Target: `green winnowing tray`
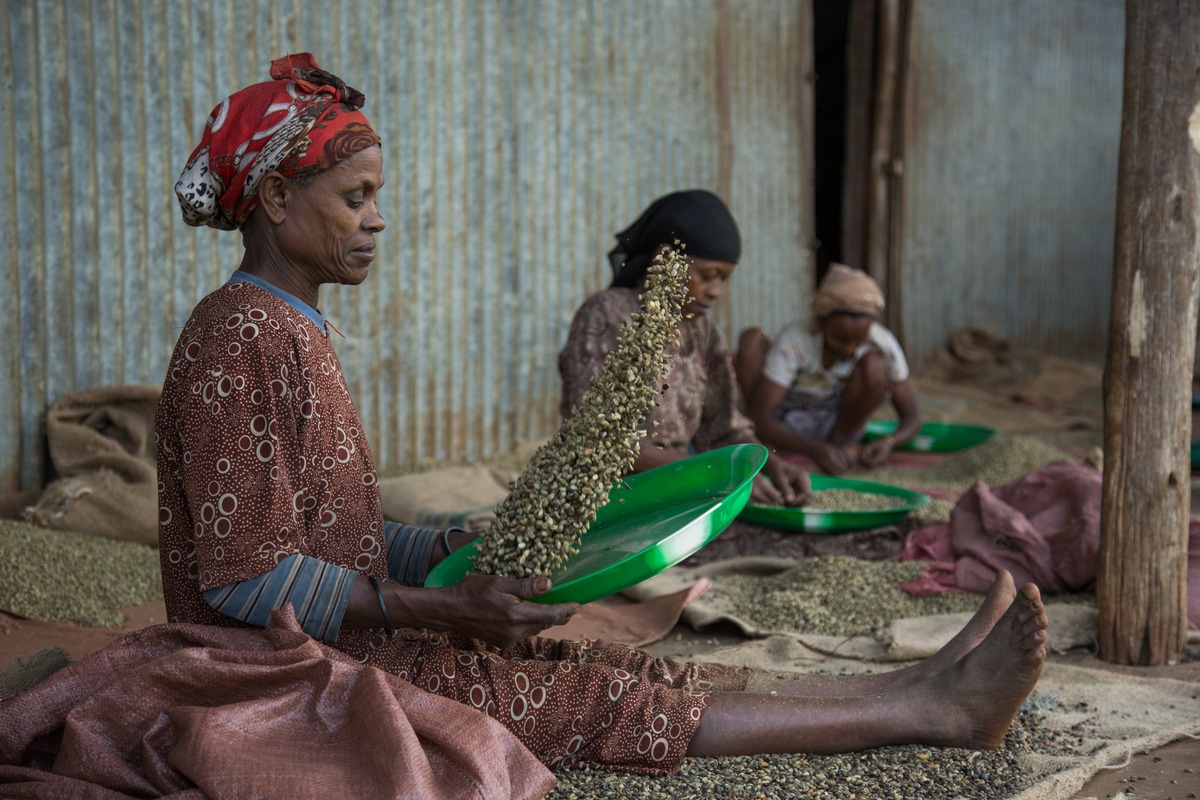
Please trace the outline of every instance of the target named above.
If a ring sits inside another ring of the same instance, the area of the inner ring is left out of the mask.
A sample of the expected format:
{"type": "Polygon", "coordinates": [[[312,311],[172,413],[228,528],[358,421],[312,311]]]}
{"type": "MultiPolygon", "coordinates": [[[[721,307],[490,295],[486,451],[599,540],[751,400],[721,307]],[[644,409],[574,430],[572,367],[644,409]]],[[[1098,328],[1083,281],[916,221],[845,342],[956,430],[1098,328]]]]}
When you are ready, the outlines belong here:
{"type": "MultiPolygon", "coordinates": [[[[983,443],[996,434],[997,430],[989,427],[945,422],[925,422],[921,427],[917,435],[898,449],[925,452],[946,452],[963,450],[983,443]]],[[[888,420],[872,420],[867,423],[864,439],[868,441],[886,436],[895,431],[899,422],[888,420]]]]}
{"type": "Polygon", "coordinates": [[[824,475],[811,475],[810,479],[813,492],[831,489],[845,489],[900,498],[904,501],[903,505],[884,510],[836,511],[807,507],[789,507],[747,504],[739,516],[739,520],[763,526],[798,532],[841,532],[867,529],[896,523],[904,519],[911,511],[921,508],[929,502],[928,496],[918,492],[891,485],[824,475]]]}
{"type": "MultiPolygon", "coordinates": [[[[598,510],[597,516],[581,540],[580,550],[552,577],[553,589],[535,600],[546,603],[570,601],[586,603],[615,594],[671,567],[707,545],[733,521],[749,500],[753,479],[765,463],[769,452],[760,444],[742,444],[717,449],[627,477],[611,491],[609,502],[598,510]]],[[[470,570],[478,539],[440,562],[426,577],[425,587],[443,587],[459,582],[470,570]]]]}

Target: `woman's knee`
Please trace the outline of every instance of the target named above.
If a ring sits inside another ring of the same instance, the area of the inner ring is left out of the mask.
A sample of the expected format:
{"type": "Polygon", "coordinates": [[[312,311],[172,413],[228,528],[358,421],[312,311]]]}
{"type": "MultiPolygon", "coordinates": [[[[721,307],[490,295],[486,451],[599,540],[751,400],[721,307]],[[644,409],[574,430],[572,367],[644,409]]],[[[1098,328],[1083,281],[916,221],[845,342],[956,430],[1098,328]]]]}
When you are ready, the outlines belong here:
{"type": "Polygon", "coordinates": [[[880,352],[868,352],[860,358],[847,382],[848,390],[852,387],[855,391],[882,398],[889,387],[888,367],[886,359],[880,352]]]}
{"type": "Polygon", "coordinates": [[[764,331],[758,327],[748,327],[742,331],[739,337],[737,351],[739,357],[763,358],[769,349],[770,341],[764,331]]]}

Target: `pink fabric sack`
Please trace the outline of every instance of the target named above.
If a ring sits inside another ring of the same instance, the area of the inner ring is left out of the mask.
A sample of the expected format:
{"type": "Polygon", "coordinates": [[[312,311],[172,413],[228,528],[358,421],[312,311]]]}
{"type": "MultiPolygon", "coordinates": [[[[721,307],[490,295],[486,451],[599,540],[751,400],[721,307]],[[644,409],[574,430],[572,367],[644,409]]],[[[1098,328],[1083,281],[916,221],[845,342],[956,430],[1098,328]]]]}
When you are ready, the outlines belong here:
{"type": "Polygon", "coordinates": [[[267,629],[229,628],[183,624],[159,625],[129,634],[0,704],[0,796],[18,798],[259,798],[400,797],[442,798],[541,797],[555,785],[554,776],[500,723],[471,708],[427,692],[311,639],[299,629],[289,605],[274,614],[267,629]]]}
{"type": "MultiPolygon", "coordinates": [[[[954,506],[950,523],[923,527],[910,533],[899,559],[936,562],[918,578],[901,586],[915,597],[951,591],[986,592],[1000,568],[1010,571],[1018,585],[1033,581],[1046,595],[1089,590],[1096,579],[1100,538],[1101,472],[1088,465],[1056,460],[1010,484],[993,489],[978,481],[954,506]]],[[[1189,526],[1188,576],[1188,614],[1190,628],[1200,629],[1200,518],[1194,518],[1189,526]]]]}

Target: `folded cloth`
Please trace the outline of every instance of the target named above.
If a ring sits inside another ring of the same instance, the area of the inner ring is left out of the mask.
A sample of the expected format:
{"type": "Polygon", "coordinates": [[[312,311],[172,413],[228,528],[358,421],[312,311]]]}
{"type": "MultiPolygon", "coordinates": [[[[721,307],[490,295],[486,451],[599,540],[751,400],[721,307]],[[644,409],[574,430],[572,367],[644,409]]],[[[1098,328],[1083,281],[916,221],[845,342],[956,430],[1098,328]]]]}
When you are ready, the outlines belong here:
{"type": "Polygon", "coordinates": [[[559,640],[602,639],[607,642],[639,647],[659,641],[669,634],[678,622],[685,608],[708,591],[712,585],[711,579],[700,577],[687,587],[671,593],[637,599],[618,596],[608,597],[582,605],[579,610],[566,624],[545,630],[540,636],[559,640]]]}
{"type": "Polygon", "coordinates": [[[115,797],[236,798],[420,797],[425,798],[541,797],[555,785],[554,775],[499,723],[474,709],[430,693],[313,640],[299,629],[290,605],[274,613],[266,630],[169,623],[131,633],[0,704],[0,796],[16,798],[111,798],[115,797]]]}
{"type": "MultiPolygon", "coordinates": [[[[1092,466],[1059,459],[1005,486],[993,489],[979,481],[960,498],[953,510],[950,523],[927,526],[910,532],[898,559],[935,562],[917,578],[900,586],[915,597],[955,591],[986,592],[1000,569],[1007,569],[1019,585],[1032,581],[1047,595],[1092,589],[1098,568],[1102,474],[1092,466]]],[[[1189,627],[1200,630],[1200,518],[1193,518],[1189,525],[1188,592],[1189,627]]]]}

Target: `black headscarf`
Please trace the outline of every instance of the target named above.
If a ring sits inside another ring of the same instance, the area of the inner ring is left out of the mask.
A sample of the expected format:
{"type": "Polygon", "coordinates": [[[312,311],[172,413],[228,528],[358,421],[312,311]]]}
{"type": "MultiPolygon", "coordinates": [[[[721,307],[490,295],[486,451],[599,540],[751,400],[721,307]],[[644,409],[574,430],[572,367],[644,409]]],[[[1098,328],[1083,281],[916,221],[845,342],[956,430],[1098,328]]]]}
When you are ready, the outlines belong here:
{"type": "Polygon", "coordinates": [[[673,245],[676,239],[686,245],[686,256],[735,263],[739,260],[741,250],[740,235],[735,221],[725,204],[716,195],[704,190],[689,190],[668,194],[654,201],[631,226],[616,234],[618,245],[608,254],[614,273],[613,287],[635,287],[644,276],[655,253],[662,244],[673,245]]]}

